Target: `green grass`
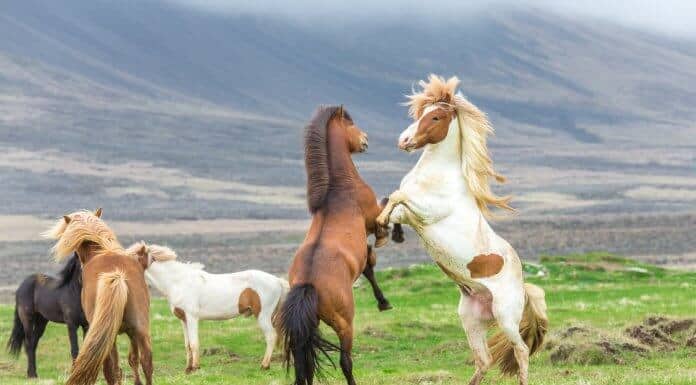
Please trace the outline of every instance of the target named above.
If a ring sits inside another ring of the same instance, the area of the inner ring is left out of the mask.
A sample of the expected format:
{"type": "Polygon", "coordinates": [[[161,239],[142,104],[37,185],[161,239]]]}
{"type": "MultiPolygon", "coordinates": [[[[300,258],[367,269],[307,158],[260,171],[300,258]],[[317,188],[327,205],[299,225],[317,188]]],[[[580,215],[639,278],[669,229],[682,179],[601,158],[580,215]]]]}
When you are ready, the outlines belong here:
{"type": "MultiPolygon", "coordinates": [[[[354,369],[358,384],[465,384],[473,371],[469,349],[456,312],[459,293],[451,281],[431,264],[412,268],[381,271],[377,276],[395,309],[384,313],[378,312],[369,287],[363,280],[355,290],[357,305],[355,327],[354,369]]],[[[610,334],[621,334],[626,327],[640,323],[648,315],[661,315],[678,318],[696,316],[696,274],[666,270],[602,254],[588,254],[571,256],[542,258],[542,264],[549,273],[548,277],[527,279],[545,288],[547,296],[552,334],[572,325],[582,325],[610,334]]],[[[281,367],[279,352],[275,353],[271,370],[262,372],[259,368],[264,346],[261,333],[252,319],[202,322],[200,334],[202,348],[222,348],[229,352],[201,357],[201,371],[191,375],[184,375],[185,357],[180,322],[171,315],[165,302],[157,298],[152,305],[152,330],[156,384],[288,384],[290,379],[281,367]]],[[[634,355],[623,364],[577,365],[551,363],[549,351],[543,350],[530,361],[530,384],[611,384],[666,384],[675,385],[696,383],[696,350],[681,347],[671,352],[634,355]]],[[[51,324],[39,346],[38,363],[40,380],[36,384],[62,383],[70,366],[67,332],[62,325],[51,324]]],[[[25,384],[26,358],[15,360],[2,351],[0,355],[0,383],[4,385],[25,384]]],[[[0,335],[5,340],[9,334],[12,318],[12,306],[0,304],[0,335]]],[[[503,378],[494,368],[484,381],[489,384],[516,384],[516,379],[503,378]]],[[[124,383],[132,383],[125,357],[127,350],[124,338],[120,338],[121,365],[127,377],[124,383]]],[[[329,368],[324,384],[344,384],[340,371],[329,368]]],[[[334,339],[333,332],[324,331],[334,339]]]]}

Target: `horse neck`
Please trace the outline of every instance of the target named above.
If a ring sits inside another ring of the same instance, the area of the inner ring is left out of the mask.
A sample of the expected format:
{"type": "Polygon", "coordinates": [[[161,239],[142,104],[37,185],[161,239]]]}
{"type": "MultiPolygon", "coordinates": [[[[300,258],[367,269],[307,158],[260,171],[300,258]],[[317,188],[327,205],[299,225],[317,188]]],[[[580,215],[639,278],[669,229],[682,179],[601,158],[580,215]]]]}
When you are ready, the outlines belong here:
{"type": "Polygon", "coordinates": [[[164,295],[168,295],[172,288],[176,286],[180,282],[185,281],[190,270],[185,264],[171,260],[173,261],[157,262],[152,263],[146,270],[146,275],[154,286],[164,295]]]}
{"type": "MultiPolygon", "coordinates": [[[[462,141],[461,129],[459,125],[459,120],[455,117],[450,124],[446,137],[441,142],[426,145],[422,154],[412,172],[413,174],[425,177],[432,175],[444,175],[448,185],[453,187],[451,191],[457,195],[456,199],[459,203],[460,207],[463,206],[468,214],[472,213],[477,217],[482,214],[476,203],[475,199],[468,188],[462,171],[463,167],[461,139],[462,141]]],[[[449,190],[436,187],[437,191],[432,191],[440,194],[449,190]]]]}
{"type": "Polygon", "coordinates": [[[351,157],[351,154],[346,143],[345,134],[342,128],[337,124],[331,124],[328,129],[328,145],[329,191],[343,191],[353,189],[358,174],[351,157]]]}

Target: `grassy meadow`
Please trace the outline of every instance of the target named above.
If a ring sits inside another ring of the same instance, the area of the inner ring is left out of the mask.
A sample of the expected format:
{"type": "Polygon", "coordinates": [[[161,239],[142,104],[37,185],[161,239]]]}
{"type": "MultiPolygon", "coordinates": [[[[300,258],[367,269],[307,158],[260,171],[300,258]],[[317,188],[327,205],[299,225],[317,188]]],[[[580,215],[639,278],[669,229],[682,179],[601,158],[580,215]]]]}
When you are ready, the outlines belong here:
{"type": "MultiPolygon", "coordinates": [[[[602,254],[542,258],[541,265],[547,276],[527,278],[545,289],[551,323],[547,347],[531,359],[530,384],[611,384],[658,384],[683,385],[696,383],[696,347],[687,347],[685,341],[693,337],[696,323],[681,327],[669,327],[670,334],[661,336],[643,322],[649,317],[661,316],[676,320],[696,317],[696,273],[666,270],[602,254]],[[655,343],[630,337],[629,327],[640,337],[659,337],[655,343]]],[[[379,271],[378,278],[395,309],[382,313],[378,311],[367,282],[360,280],[355,290],[357,306],[355,328],[354,370],[358,384],[466,384],[474,369],[465,336],[456,313],[459,293],[454,284],[432,265],[420,265],[409,268],[379,271]]],[[[170,313],[165,300],[155,299],[152,306],[152,331],[156,384],[242,384],[249,385],[288,384],[291,380],[280,364],[280,353],[276,351],[270,371],[259,370],[264,347],[262,336],[253,319],[202,322],[200,333],[202,350],[201,369],[194,374],[184,375],[185,359],[181,324],[170,313]]],[[[0,355],[0,385],[63,383],[70,365],[69,348],[65,326],[50,324],[39,346],[38,357],[39,381],[25,380],[26,360],[24,353],[17,361],[2,351],[0,355]]],[[[5,342],[10,333],[13,306],[0,304],[0,335],[5,342]]],[[[490,384],[516,384],[515,378],[501,378],[497,369],[492,369],[484,382],[490,384]]],[[[325,384],[344,384],[340,370],[327,366],[325,384]]],[[[126,360],[126,338],[120,338],[121,365],[124,370],[126,384],[132,380],[126,360]]],[[[538,270],[537,266],[527,266],[529,271],[538,270]]]]}

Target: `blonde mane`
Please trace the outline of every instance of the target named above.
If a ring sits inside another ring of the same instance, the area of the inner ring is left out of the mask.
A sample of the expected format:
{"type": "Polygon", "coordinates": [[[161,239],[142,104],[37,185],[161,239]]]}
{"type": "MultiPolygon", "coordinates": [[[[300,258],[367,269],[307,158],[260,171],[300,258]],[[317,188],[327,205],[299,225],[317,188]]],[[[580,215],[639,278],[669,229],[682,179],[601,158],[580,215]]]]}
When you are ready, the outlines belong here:
{"type": "Polygon", "coordinates": [[[175,251],[168,247],[154,244],[147,245],[148,254],[154,262],[158,262],[175,261],[183,265],[191,268],[197,270],[201,270],[205,267],[203,264],[194,262],[184,263],[177,260],[178,256],[175,251]]]}
{"type": "Polygon", "coordinates": [[[83,242],[89,241],[95,243],[100,249],[100,253],[115,251],[124,251],[113,231],[100,218],[90,211],[82,210],[67,215],[57,220],[55,224],[41,235],[45,238],[57,240],[51,250],[55,261],[61,261],[77,250],[83,242]]]}
{"type": "Polygon", "coordinates": [[[495,196],[490,187],[489,177],[492,177],[500,183],[505,183],[505,178],[495,171],[487,146],[487,136],[494,131],[487,118],[486,114],[471,103],[461,94],[456,91],[460,81],[457,77],[444,78],[430,73],[427,83],[423,80],[419,81],[420,92],[413,90],[411,95],[407,96],[409,100],[406,104],[409,108],[409,115],[415,120],[419,120],[427,106],[441,103],[455,108],[461,135],[461,145],[462,171],[469,190],[474,197],[479,208],[485,216],[489,217],[491,213],[489,205],[512,211],[515,211],[509,204],[511,196],[495,196]]]}
{"type": "Polygon", "coordinates": [[[168,247],[154,244],[150,244],[152,245],[148,245],[148,252],[153,261],[159,262],[163,262],[168,261],[177,260],[177,255],[175,251],[168,247]]]}

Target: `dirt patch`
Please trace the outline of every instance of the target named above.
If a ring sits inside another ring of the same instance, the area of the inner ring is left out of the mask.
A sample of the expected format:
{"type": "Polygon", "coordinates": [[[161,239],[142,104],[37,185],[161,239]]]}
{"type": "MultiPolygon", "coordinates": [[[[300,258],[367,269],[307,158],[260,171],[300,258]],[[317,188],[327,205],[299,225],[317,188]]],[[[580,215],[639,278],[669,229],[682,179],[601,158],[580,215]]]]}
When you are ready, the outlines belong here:
{"type": "Polygon", "coordinates": [[[663,317],[649,317],[640,324],[626,328],[622,334],[611,334],[585,326],[572,326],[551,334],[547,341],[545,348],[550,351],[550,359],[553,364],[563,365],[570,364],[596,365],[605,364],[623,364],[632,362],[635,357],[657,352],[672,351],[681,347],[696,348],[696,319],[671,319],[663,317]]]}
{"type": "Polygon", "coordinates": [[[362,332],[363,335],[378,339],[391,340],[395,340],[396,338],[394,336],[379,328],[371,326],[367,326],[362,332]]]}
{"type": "Polygon", "coordinates": [[[202,356],[221,356],[225,357],[229,361],[240,361],[240,356],[226,348],[222,347],[212,347],[210,348],[205,348],[202,352],[202,356]]]}
{"type": "Polygon", "coordinates": [[[676,320],[663,317],[650,317],[644,320],[643,324],[630,327],[624,331],[627,335],[654,350],[661,351],[670,351],[682,346],[690,347],[689,342],[696,334],[696,319],[686,319],[676,320]]]}
{"type": "Polygon", "coordinates": [[[450,372],[446,371],[437,371],[435,372],[427,372],[414,374],[407,377],[407,381],[409,384],[426,385],[442,384],[444,382],[453,379],[454,377],[450,372]]]}

